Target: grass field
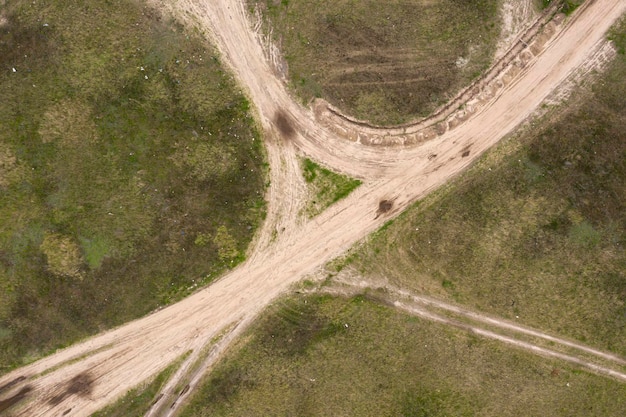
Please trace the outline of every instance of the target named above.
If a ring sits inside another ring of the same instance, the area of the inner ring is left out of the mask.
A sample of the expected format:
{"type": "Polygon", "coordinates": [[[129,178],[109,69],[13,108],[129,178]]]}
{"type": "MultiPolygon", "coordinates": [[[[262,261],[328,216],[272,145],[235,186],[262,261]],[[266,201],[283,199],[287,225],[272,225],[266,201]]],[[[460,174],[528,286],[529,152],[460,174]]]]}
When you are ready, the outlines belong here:
{"type": "Polygon", "coordinates": [[[303,158],[301,162],[304,178],[308,186],[309,195],[309,199],[303,212],[309,217],[313,217],[319,214],[334,203],[344,198],[362,183],[361,181],[336,173],[324,168],[307,158],[303,158]]]}
{"type": "Polygon", "coordinates": [[[395,286],[435,296],[613,351],[626,357],[626,176],[626,58],[624,54],[626,26],[623,22],[611,35],[621,52],[604,75],[587,91],[578,92],[567,105],[550,111],[543,118],[499,145],[453,183],[417,204],[376,234],[350,257],[353,266],[362,273],[376,279],[387,279],[395,286]]]}
{"type": "Polygon", "coordinates": [[[476,77],[490,64],[500,31],[497,0],[442,0],[434,2],[423,0],[358,1],[346,0],[247,0],[251,12],[259,11],[272,31],[274,41],[279,45],[288,64],[291,87],[305,103],[315,97],[323,97],[349,114],[379,124],[394,124],[425,116],[452,96],[463,86],[476,77]]]}
{"type": "Polygon", "coordinates": [[[12,1],[0,10],[4,22],[0,28],[0,233],[0,373],[85,336],[129,320],[179,298],[243,260],[247,245],[264,215],[265,204],[263,196],[267,170],[261,138],[250,115],[247,102],[208,44],[184,32],[180,26],[139,2],[127,0],[67,2],[51,1],[12,1]]]}
{"type": "Polygon", "coordinates": [[[193,396],[181,416],[331,416],[498,416],[621,416],[626,406],[626,385],[573,368],[566,364],[519,351],[456,329],[408,316],[359,296],[349,299],[324,296],[304,296],[279,301],[262,317],[216,367],[193,396]]]}

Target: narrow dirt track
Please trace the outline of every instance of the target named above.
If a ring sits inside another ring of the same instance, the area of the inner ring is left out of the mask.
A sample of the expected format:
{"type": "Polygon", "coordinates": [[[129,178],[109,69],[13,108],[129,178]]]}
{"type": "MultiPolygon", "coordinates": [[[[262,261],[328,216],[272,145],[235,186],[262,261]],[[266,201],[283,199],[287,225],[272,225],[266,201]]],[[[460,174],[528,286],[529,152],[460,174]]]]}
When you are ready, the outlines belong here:
{"type": "Polygon", "coordinates": [[[268,152],[272,170],[272,186],[269,192],[270,213],[249,261],[207,288],[172,306],[68,348],[0,378],[0,401],[22,391],[26,398],[14,409],[14,416],[85,416],[108,404],[147,378],[156,374],[184,352],[201,348],[222,329],[235,322],[248,321],[293,283],[346,250],[357,241],[381,226],[384,222],[458,173],[526,118],[569,73],[581,65],[611,25],[626,9],[624,0],[592,0],[522,71],[507,87],[460,126],[422,145],[410,148],[387,148],[366,146],[341,139],[317,123],[314,113],[293,101],[266,61],[262,48],[247,19],[241,0],[188,0],[160,5],[203,29],[209,30],[226,62],[233,70],[258,110],[260,120],[268,136],[268,152]],[[301,188],[295,152],[301,152],[335,169],[365,179],[364,184],[349,196],[309,222],[298,224],[296,217],[301,188]],[[390,211],[378,213],[381,200],[393,201],[390,211]],[[274,243],[269,237],[276,226],[281,232],[274,243]],[[17,381],[5,389],[1,388],[12,381],[17,381]]]}
{"type": "Polygon", "coordinates": [[[361,276],[355,271],[344,271],[334,278],[332,284],[319,290],[325,293],[341,295],[348,295],[360,294],[365,291],[379,289],[384,291],[382,297],[385,302],[393,305],[397,308],[428,319],[480,334],[528,350],[548,356],[555,357],[587,368],[597,373],[610,376],[620,380],[626,383],[626,359],[614,354],[601,351],[574,341],[553,336],[516,323],[466,309],[458,305],[448,303],[426,296],[415,294],[408,291],[385,284],[380,285],[361,276]],[[545,341],[552,348],[549,349],[520,340],[523,336],[545,341]],[[598,362],[606,362],[610,367],[589,361],[580,356],[573,356],[557,350],[577,351],[598,362]],[[515,334],[514,338],[506,334],[515,334]]]}

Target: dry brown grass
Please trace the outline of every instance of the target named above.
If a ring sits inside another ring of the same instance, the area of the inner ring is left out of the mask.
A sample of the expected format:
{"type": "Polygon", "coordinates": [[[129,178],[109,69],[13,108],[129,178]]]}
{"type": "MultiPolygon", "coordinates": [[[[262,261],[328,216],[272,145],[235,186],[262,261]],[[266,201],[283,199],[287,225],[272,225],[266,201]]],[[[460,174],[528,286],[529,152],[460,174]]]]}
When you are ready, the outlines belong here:
{"type": "Polygon", "coordinates": [[[58,140],[62,146],[75,146],[82,143],[89,143],[97,140],[97,131],[96,125],[93,119],[92,108],[88,103],[75,99],[67,99],[52,105],[45,113],[39,130],[39,134],[43,143],[50,143],[58,140]]]}
{"type": "Polygon", "coordinates": [[[18,161],[16,156],[10,147],[0,142],[0,188],[9,186],[9,185],[18,180],[22,179],[24,171],[18,161]]]}
{"type": "Polygon", "coordinates": [[[81,255],[80,248],[70,237],[52,233],[46,233],[40,247],[42,252],[46,257],[48,270],[55,275],[62,277],[68,277],[82,279],[83,275],[81,269],[84,262],[81,255]]]}
{"type": "Polygon", "coordinates": [[[288,64],[291,84],[296,93],[306,102],[315,97],[323,97],[349,114],[381,124],[393,124],[429,114],[434,108],[443,103],[490,64],[499,32],[498,0],[455,1],[396,0],[382,2],[374,0],[353,1],[303,0],[276,1],[268,0],[247,0],[251,10],[261,13],[272,28],[273,38],[281,48],[288,64]]]}

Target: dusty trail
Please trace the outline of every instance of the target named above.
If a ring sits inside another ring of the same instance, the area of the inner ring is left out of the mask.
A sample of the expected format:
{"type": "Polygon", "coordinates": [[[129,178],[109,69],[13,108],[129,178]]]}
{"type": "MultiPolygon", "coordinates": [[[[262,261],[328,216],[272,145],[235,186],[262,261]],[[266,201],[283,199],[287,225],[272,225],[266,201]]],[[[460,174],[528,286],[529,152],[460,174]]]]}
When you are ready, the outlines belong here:
{"type": "MultiPolygon", "coordinates": [[[[613,366],[602,365],[573,355],[561,352],[553,348],[548,348],[524,341],[516,337],[509,336],[500,331],[489,330],[479,323],[469,323],[438,313],[433,307],[432,300],[425,300],[418,296],[409,302],[397,300],[392,303],[394,307],[407,313],[434,322],[450,326],[513,346],[542,356],[554,358],[580,366],[600,375],[608,376],[626,383],[626,372],[619,370],[619,364],[625,362],[620,358],[614,357],[614,360],[609,359],[613,366]]],[[[479,318],[478,322],[490,321],[497,327],[506,327],[511,325],[501,320],[485,317],[463,309],[459,315],[467,315],[479,318]]],[[[514,326],[523,333],[530,332],[536,336],[550,340],[556,344],[567,345],[571,342],[531,330],[514,326]]],[[[599,357],[607,356],[613,358],[613,355],[608,355],[603,352],[596,351],[599,357]]],[[[455,307],[441,303],[438,307],[446,309],[455,307]]],[[[582,351],[590,348],[576,344],[582,351]]],[[[332,294],[336,292],[331,290],[327,292],[332,294]]],[[[340,290],[337,294],[343,294],[340,290]]]]}
{"type": "Polygon", "coordinates": [[[626,373],[579,358],[579,357],[566,354],[530,343],[473,325],[463,323],[432,312],[427,309],[412,305],[400,302],[395,302],[394,306],[399,309],[420,317],[439,323],[448,325],[477,334],[483,337],[499,341],[540,355],[554,358],[586,368],[598,374],[608,376],[626,382],[626,373]]]}
{"type": "Polygon", "coordinates": [[[158,372],[187,350],[198,350],[221,330],[233,323],[250,319],[294,282],[343,252],[406,207],[455,175],[527,117],[547,95],[575,69],[584,63],[588,54],[602,40],[607,29],[626,9],[624,0],[593,0],[535,57],[493,99],[478,110],[464,123],[442,135],[417,147],[391,148],[367,146],[340,138],[319,124],[312,110],[303,108],[293,101],[265,59],[262,48],[246,19],[243,3],[239,0],[186,0],[161,5],[202,29],[210,30],[225,62],[230,65],[258,110],[260,123],[268,133],[268,152],[272,170],[269,218],[248,261],[207,288],[174,305],[68,348],[0,378],[0,402],[28,388],[25,398],[14,410],[15,415],[25,416],[88,415],[119,397],[142,381],[158,372]],[[311,221],[301,224],[296,219],[300,182],[295,157],[297,150],[337,170],[364,179],[364,184],[347,197],[311,221]],[[381,200],[393,201],[390,211],[378,213],[381,200]],[[275,226],[281,231],[274,243],[269,236],[275,226]],[[17,381],[6,389],[1,388],[11,381],[17,381]]]}
{"type": "Polygon", "coordinates": [[[362,277],[355,271],[343,271],[339,275],[333,278],[333,284],[320,290],[332,294],[347,295],[360,294],[365,290],[382,289],[385,302],[390,302],[397,308],[425,318],[475,332],[481,332],[491,338],[504,341],[519,347],[551,356],[558,357],[555,353],[562,355],[561,359],[586,367],[597,373],[611,376],[626,382],[626,359],[614,354],[601,351],[574,341],[554,336],[522,325],[467,309],[458,305],[452,304],[426,296],[416,294],[385,284],[381,285],[362,277]],[[605,362],[612,365],[615,369],[577,357],[557,352],[557,348],[581,352],[599,362],[605,362]],[[544,349],[539,346],[530,344],[518,338],[527,337],[543,340],[551,344],[552,349],[544,349]],[[509,337],[507,333],[513,334],[517,337],[509,337]]]}

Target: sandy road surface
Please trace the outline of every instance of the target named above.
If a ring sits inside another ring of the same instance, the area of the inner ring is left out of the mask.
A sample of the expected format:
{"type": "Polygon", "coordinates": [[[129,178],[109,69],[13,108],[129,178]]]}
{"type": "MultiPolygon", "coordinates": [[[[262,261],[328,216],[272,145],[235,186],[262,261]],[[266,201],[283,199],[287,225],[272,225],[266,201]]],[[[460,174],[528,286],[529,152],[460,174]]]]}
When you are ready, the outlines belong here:
{"type": "Polygon", "coordinates": [[[185,351],[202,347],[214,335],[233,322],[250,319],[291,284],[345,250],[417,199],[444,183],[526,118],[541,101],[574,69],[583,63],[590,50],[602,40],[607,29],[626,9],[625,0],[596,0],[574,17],[572,24],[554,38],[500,94],[463,124],[441,136],[418,147],[391,149],[365,146],[338,138],[317,123],[311,110],[304,109],[292,100],[265,60],[262,49],[246,20],[243,5],[237,0],[187,0],[165,5],[211,32],[225,60],[232,68],[258,109],[260,119],[270,138],[282,138],[268,140],[268,150],[273,169],[270,196],[270,220],[261,234],[258,247],[247,262],[209,287],[172,306],[71,347],[0,378],[0,402],[22,391],[24,399],[14,410],[15,415],[25,416],[88,415],[122,395],[129,389],[156,373],[185,351]],[[363,178],[365,183],[348,197],[311,221],[298,225],[293,214],[297,203],[288,201],[299,197],[295,159],[296,149],[336,169],[363,178]],[[273,244],[266,237],[273,223],[286,227],[273,244]],[[394,201],[390,212],[377,214],[381,200],[394,201]],[[277,189],[274,180],[288,188],[292,183],[296,189],[277,189]]]}

